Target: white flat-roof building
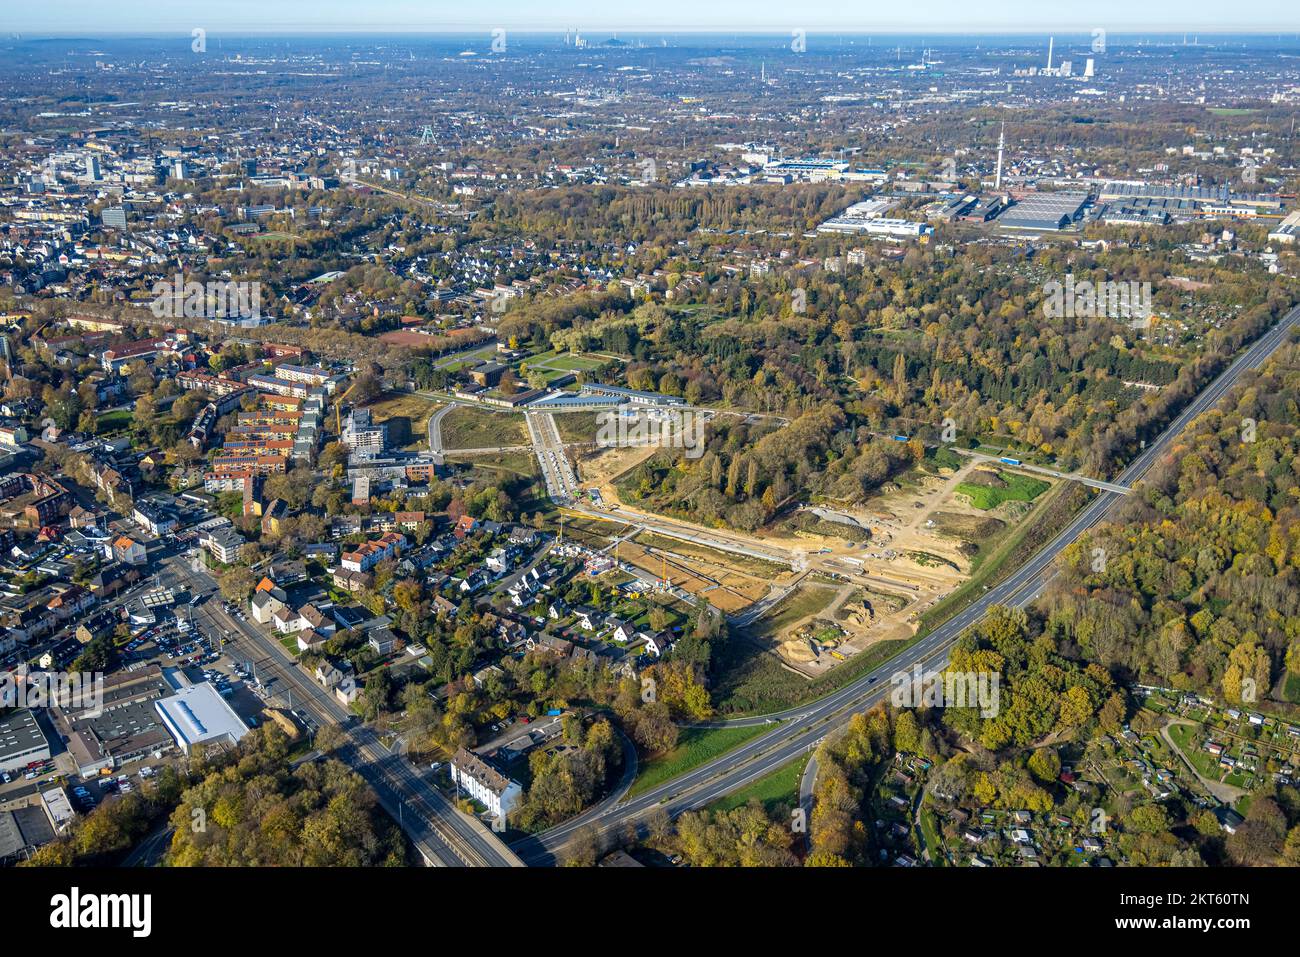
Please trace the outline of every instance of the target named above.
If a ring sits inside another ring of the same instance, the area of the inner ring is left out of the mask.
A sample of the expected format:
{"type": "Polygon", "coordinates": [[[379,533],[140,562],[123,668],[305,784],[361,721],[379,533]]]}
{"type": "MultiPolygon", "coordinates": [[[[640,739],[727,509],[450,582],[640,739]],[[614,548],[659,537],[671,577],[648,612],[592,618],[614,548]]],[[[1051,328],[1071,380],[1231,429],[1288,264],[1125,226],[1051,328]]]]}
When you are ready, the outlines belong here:
{"type": "Polygon", "coordinates": [[[75,814],[68,796],[62,787],[55,787],[41,792],[42,805],[52,826],[57,833],[61,833],[75,819],[75,814]]]}
{"type": "Polygon", "coordinates": [[[860,218],[846,214],[829,219],[816,228],[818,233],[858,233],[905,238],[914,238],[926,236],[933,232],[933,228],[927,224],[900,219],[879,217],[860,218]]]}
{"type": "Polygon", "coordinates": [[[1294,244],[1300,236],[1300,210],[1291,213],[1276,227],[1268,235],[1268,241],[1294,244]]]}
{"type": "Polygon", "coordinates": [[[174,695],[156,702],[155,707],[165,726],[183,752],[189,754],[195,746],[213,742],[237,743],[248,731],[246,724],[233,710],[211,684],[205,682],[184,687],[174,695]]]}
{"type": "MultiPolygon", "coordinates": [[[[23,709],[6,715],[0,719],[0,771],[13,771],[22,769],[28,764],[49,759],[51,755],[50,745],[31,710],[23,709]]],[[[0,705],[12,703],[0,698],[0,705]]]]}

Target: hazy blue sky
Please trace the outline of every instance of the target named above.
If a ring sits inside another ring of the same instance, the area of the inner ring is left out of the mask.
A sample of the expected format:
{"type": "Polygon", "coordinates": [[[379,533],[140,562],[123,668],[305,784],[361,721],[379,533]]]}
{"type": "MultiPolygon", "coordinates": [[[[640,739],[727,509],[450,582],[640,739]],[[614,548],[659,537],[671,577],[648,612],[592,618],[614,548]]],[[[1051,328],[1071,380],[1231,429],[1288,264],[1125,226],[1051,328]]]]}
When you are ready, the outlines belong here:
{"type": "Polygon", "coordinates": [[[979,4],[964,0],[926,0],[909,3],[865,2],[861,0],[709,0],[622,0],[389,0],[0,0],[0,31],[61,35],[186,32],[198,26],[211,31],[292,33],[347,30],[372,31],[469,32],[498,28],[521,30],[554,30],[572,26],[586,31],[635,30],[753,32],[797,29],[865,33],[916,30],[935,32],[1074,30],[1088,34],[1093,28],[1171,32],[1225,30],[1300,31],[1299,0],[1257,0],[1235,4],[1217,0],[1095,0],[1061,3],[1048,0],[1001,0],[979,4]]]}

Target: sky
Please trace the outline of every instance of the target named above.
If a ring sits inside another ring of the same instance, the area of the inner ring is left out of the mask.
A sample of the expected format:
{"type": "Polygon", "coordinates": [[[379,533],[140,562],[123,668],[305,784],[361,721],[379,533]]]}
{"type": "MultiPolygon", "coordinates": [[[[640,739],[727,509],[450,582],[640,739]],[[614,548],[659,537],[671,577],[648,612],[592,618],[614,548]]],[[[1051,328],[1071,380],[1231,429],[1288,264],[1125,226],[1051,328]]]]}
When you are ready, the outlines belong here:
{"type": "Polygon", "coordinates": [[[1254,0],[1236,5],[1219,0],[1091,0],[996,0],[975,5],[968,0],[926,0],[920,3],[887,3],[876,0],[634,0],[430,0],[0,0],[0,32],[53,36],[90,36],[123,33],[139,35],[190,31],[195,28],[232,33],[396,32],[561,31],[569,26],[585,32],[789,32],[793,30],[852,33],[923,32],[935,33],[1072,31],[1086,33],[1098,28],[1113,32],[1300,32],[1300,3],[1295,0],[1254,0]]]}

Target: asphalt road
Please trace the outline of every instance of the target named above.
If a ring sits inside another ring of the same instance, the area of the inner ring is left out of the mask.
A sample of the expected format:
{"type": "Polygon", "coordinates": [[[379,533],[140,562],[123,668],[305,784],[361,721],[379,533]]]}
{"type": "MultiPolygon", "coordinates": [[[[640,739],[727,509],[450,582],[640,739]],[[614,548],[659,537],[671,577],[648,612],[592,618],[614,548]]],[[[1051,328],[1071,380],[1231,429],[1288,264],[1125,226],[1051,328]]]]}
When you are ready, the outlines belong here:
{"type": "MultiPolygon", "coordinates": [[[[870,708],[889,695],[892,674],[910,671],[917,663],[927,672],[944,668],[948,649],[965,630],[983,618],[995,603],[1020,608],[1033,601],[1055,574],[1052,566],[1058,554],[1084,532],[1101,522],[1122,494],[1103,490],[1046,546],[1008,578],[904,652],[836,692],[800,708],[737,721],[738,725],[781,721],[779,727],[636,798],[614,807],[602,804],[554,828],[516,843],[513,848],[528,865],[543,866],[558,863],[576,832],[590,825],[605,838],[620,834],[659,807],[673,815],[705,805],[788,762],[801,753],[813,750],[826,734],[844,724],[852,714],[870,708]]],[[[1224,372],[1214,379],[1114,481],[1128,488],[1167,453],[1192,420],[1217,404],[1245,372],[1262,364],[1285,340],[1300,319],[1299,306],[1242,353],[1224,372]]]]}
{"type": "Polygon", "coordinates": [[[449,403],[433,413],[428,421],[428,440],[430,451],[436,456],[441,456],[444,452],[441,428],[441,421],[456,405],[449,403]]]}
{"type": "Polygon", "coordinates": [[[236,619],[224,612],[214,579],[208,572],[193,570],[184,554],[168,559],[163,576],[172,577],[194,592],[214,595],[198,607],[196,617],[207,618],[216,634],[232,633],[241,655],[256,663],[257,672],[264,682],[274,675],[277,693],[288,691],[293,707],[308,712],[319,725],[339,724],[346,741],[335,753],[374,788],[385,810],[398,820],[427,863],[436,866],[519,866],[519,859],[480,822],[464,814],[416,772],[405,755],[387,747],[373,730],[358,723],[336,699],[289,662],[284,651],[273,638],[262,633],[254,623],[236,619]]]}

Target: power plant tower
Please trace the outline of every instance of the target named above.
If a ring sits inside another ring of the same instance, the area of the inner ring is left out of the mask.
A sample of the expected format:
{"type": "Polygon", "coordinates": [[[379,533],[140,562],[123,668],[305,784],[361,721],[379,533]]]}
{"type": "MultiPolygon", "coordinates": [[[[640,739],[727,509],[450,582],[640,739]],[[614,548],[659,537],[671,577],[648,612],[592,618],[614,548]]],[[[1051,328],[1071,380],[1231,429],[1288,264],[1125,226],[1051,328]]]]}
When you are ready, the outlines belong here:
{"type": "Polygon", "coordinates": [[[995,190],[1000,190],[1002,181],[1003,162],[1005,142],[1005,121],[1001,126],[999,139],[995,183],[995,190]]]}
{"type": "Polygon", "coordinates": [[[1051,72],[1053,62],[1054,40],[1054,36],[1049,39],[1049,49],[1047,61],[1046,72],[1051,72]]]}

